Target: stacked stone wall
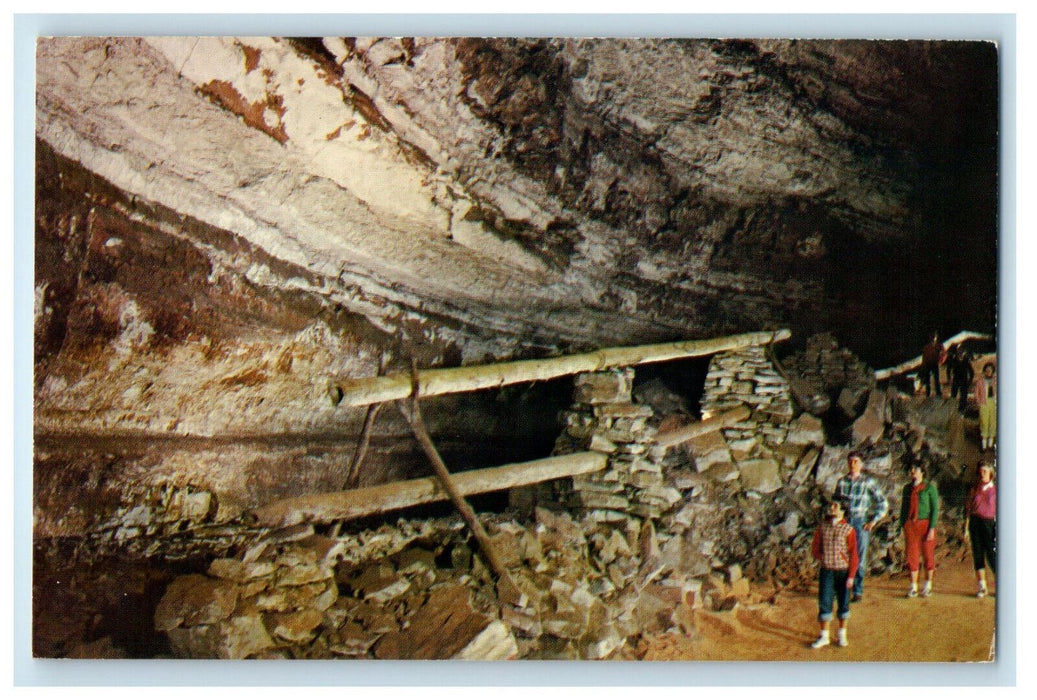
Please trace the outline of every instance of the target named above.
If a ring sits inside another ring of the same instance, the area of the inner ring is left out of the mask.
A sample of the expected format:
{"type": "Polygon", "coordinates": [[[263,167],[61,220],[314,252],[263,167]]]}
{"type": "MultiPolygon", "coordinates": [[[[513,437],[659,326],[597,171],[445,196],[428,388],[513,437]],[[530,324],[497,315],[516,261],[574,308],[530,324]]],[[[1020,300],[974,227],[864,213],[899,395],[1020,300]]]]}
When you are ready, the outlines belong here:
{"type": "Polygon", "coordinates": [[[556,442],[555,455],[587,450],[600,452],[608,456],[608,466],[604,471],[573,478],[570,483],[559,484],[555,493],[556,502],[575,513],[604,521],[621,521],[631,516],[653,519],[674,506],[681,498],[680,492],[665,484],[661,454],[651,449],[655,444],[656,427],[652,424],[653,412],[649,406],[632,402],[632,387],[635,374],[632,367],[614,370],[576,375],[574,382],[574,403],[563,414],[564,431],[556,442]]]}

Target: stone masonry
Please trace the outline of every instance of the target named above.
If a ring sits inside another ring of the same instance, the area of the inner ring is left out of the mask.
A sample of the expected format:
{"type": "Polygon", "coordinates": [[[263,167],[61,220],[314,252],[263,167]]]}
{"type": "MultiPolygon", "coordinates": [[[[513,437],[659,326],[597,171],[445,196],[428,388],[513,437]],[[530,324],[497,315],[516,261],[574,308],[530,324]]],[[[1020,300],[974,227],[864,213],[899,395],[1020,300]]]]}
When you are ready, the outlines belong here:
{"type": "MultiPolygon", "coordinates": [[[[744,489],[760,494],[772,494],[784,485],[782,466],[791,471],[797,464],[801,444],[787,445],[792,425],[793,410],[790,399],[788,382],[775,370],[763,347],[751,347],[740,351],[723,353],[713,356],[707,375],[701,405],[704,418],[741,406],[747,407],[751,412],[750,417],[723,429],[720,434],[709,435],[692,442],[695,467],[700,472],[710,469],[724,473],[724,479],[739,479],[744,489]]],[[[823,442],[823,433],[819,432],[807,438],[806,443],[823,442]]],[[[793,440],[799,440],[794,431],[793,440]]]]}
{"type": "Polygon", "coordinates": [[[566,454],[583,450],[602,452],[608,455],[608,466],[603,472],[572,478],[572,493],[562,495],[561,503],[576,512],[604,521],[617,521],[632,516],[654,520],[681,500],[680,492],[664,483],[661,455],[651,450],[655,441],[656,428],[649,422],[653,415],[652,409],[645,405],[633,403],[631,393],[634,376],[633,367],[578,375],[574,382],[574,404],[563,414],[564,430],[556,442],[555,454],[566,454]]]}

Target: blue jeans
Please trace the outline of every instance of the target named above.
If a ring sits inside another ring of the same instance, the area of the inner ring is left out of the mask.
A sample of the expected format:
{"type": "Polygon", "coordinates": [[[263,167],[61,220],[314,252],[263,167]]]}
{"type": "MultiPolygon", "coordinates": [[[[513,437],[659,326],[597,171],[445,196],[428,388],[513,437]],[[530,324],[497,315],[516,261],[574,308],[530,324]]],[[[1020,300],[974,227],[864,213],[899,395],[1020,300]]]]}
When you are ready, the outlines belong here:
{"type": "Polygon", "coordinates": [[[863,582],[865,574],[867,570],[867,555],[870,533],[864,529],[864,525],[869,521],[861,518],[851,518],[848,523],[853,527],[856,536],[859,561],[858,569],[854,579],[853,588],[853,593],[860,597],[863,593],[863,582]]]}
{"type": "Polygon", "coordinates": [[[847,586],[848,570],[836,570],[821,568],[819,578],[818,603],[819,608],[818,621],[823,622],[829,622],[832,618],[833,597],[838,603],[837,615],[841,621],[850,618],[849,595],[849,590],[847,586]]]}

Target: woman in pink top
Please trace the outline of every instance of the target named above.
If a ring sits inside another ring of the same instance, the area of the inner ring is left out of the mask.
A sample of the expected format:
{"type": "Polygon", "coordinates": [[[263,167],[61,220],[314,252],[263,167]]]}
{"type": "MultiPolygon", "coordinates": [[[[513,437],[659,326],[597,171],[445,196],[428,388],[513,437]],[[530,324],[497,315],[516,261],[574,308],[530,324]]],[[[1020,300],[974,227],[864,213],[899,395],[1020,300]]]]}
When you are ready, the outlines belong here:
{"type": "Polygon", "coordinates": [[[985,577],[985,563],[989,563],[992,572],[996,574],[996,486],[994,482],[994,473],[992,465],[981,461],[978,466],[978,478],[970,493],[966,503],[967,526],[966,537],[970,539],[977,584],[977,597],[982,598],[987,595],[987,587],[985,577]]]}

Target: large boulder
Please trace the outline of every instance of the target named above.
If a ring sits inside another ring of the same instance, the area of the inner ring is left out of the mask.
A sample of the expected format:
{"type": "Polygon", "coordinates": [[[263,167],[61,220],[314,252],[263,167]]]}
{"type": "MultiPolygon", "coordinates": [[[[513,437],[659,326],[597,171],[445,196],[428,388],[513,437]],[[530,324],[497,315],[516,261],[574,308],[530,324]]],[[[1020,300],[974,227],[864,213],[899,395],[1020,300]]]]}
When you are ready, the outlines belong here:
{"type": "Polygon", "coordinates": [[[887,413],[886,396],[882,391],[875,389],[869,392],[866,406],[861,414],[854,422],[852,426],[852,433],[855,444],[876,443],[882,438],[885,430],[887,413]]]}
{"type": "Polygon", "coordinates": [[[778,463],[772,459],[758,459],[738,462],[741,484],[746,491],[753,491],[763,494],[769,494],[779,490],[783,486],[778,463]]]}
{"type": "Polygon", "coordinates": [[[822,421],[815,416],[808,413],[803,413],[790,423],[787,442],[796,445],[804,446],[811,445],[825,445],[825,434],[822,421]]]}

